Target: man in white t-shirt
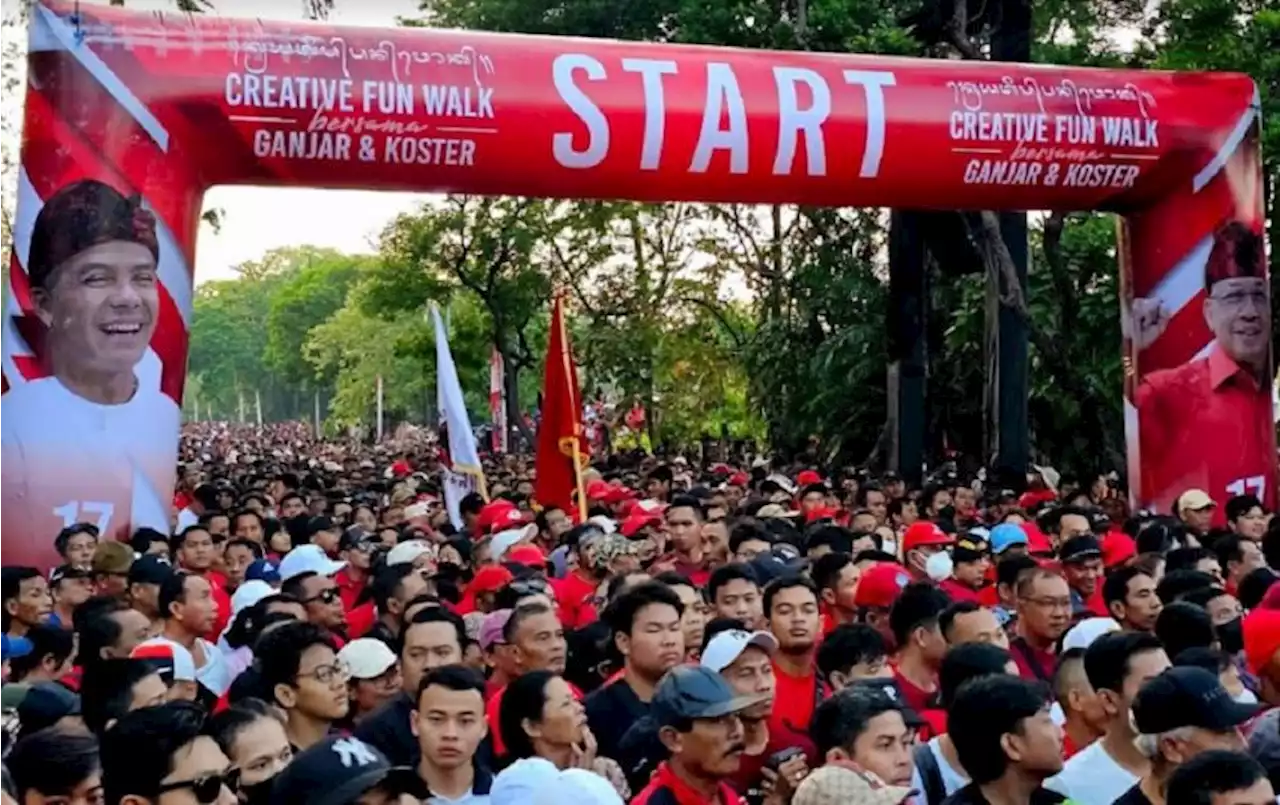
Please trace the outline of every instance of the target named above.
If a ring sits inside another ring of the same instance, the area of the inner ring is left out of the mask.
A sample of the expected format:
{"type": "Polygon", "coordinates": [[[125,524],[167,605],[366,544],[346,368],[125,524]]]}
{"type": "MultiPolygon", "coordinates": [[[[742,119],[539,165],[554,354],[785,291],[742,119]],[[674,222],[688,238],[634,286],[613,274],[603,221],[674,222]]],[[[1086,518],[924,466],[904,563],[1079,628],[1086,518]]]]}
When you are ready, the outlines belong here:
{"type": "Polygon", "coordinates": [[[197,682],[215,699],[219,698],[229,689],[232,679],[225,656],[216,646],[201,637],[212,630],[216,614],[216,605],[210,583],[200,576],[184,572],[176,572],[162,583],[159,600],[163,624],[160,638],[176,644],[190,652],[194,663],[197,682]]]}
{"type": "Polygon", "coordinates": [[[1069,759],[1060,773],[1046,781],[1045,787],[1082,803],[1112,803],[1150,771],[1150,759],[1141,753],[1135,743],[1136,736],[1130,716],[1131,707],[1141,686],[1171,666],[1170,661],[1161,643],[1153,634],[1134,632],[1113,632],[1099,637],[1086,649],[1084,661],[1086,674],[1109,718],[1105,735],[1069,759]]]}
{"type": "Polygon", "coordinates": [[[50,560],[47,535],[77,522],[95,523],[104,537],[127,538],[132,528],[147,526],[167,532],[181,410],[175,401],[163,393],[155,376],[144,381],[139,370],[160,316],[159,247],[154,216],[135,198],[127,198],[103,182],[84,180],[68,185],[49,198],[37,216],[24,258],[35,324],[43,329],[33,346],[47,376],[26,382],[11,376],[14,385],[0,400],[0,445],[3,449],[3,525],[6,561],[50,560]]]}
{"type": "MultiPolygon", "coordinates": [[[[960,765],[957,751],[948,734],[934,737],[914,749],[914,767],[910,788],[920,792],[915,805],[939,805],[947,797],[969,784],[970,778],[960,765]]],[[[949,709],[960,687],[968,681],[986,676],[1005,674],[1018,676],[1017,664],[1007,649],[988,643],[964,643],[950,648],[942,661],[939,671],[939,699],[943,710],[949,709]]]]}

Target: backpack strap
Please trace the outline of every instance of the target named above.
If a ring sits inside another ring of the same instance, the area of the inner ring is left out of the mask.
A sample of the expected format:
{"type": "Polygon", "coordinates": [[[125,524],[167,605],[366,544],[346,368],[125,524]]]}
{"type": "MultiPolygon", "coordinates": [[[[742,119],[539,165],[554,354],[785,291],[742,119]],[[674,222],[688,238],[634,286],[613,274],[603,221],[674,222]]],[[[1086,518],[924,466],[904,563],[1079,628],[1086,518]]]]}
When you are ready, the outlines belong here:
{"type": "Polygon", "coordinates": [[[940,768],[928,742],[918,744],[914,751],[914,763],[921,776],[925,801],[928,805],[940,805],[946,798],[945,786],[940,768]]]}

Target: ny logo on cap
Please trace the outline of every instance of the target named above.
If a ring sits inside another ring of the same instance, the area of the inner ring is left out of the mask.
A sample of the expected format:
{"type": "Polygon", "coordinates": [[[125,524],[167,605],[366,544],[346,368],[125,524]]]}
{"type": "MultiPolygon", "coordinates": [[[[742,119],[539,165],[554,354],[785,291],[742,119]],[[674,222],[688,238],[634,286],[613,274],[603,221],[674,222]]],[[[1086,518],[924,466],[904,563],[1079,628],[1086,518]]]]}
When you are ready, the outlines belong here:
{"type": "Polygon", "coordinates": [[[363,766],[377,763],[378,759],[369,746],[360,740],[353,738],[344,738],[335,741],[332,747],[333,751],[339,755],[344,766],[348,768],[355,766],[363,766]]]}

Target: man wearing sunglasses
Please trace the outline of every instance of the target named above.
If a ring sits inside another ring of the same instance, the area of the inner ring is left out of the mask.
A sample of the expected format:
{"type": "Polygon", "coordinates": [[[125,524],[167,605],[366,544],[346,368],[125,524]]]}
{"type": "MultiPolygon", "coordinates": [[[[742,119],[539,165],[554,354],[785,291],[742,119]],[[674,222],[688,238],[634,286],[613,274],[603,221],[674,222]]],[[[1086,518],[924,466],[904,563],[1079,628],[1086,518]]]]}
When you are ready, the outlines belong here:
{"type": "Polygon", "coordinates": [[[302,602],[306,608],[309,622],[335,633],[345,641],[347,633],[347,616],[341,596],[341,589],[333,576],[345,568],[345,563],[329,560],[318,545],[302,545],[291,551],[279,564],[282,583],[281,591],[294,596],[302,602]]]}
{"type": "Polygon", "coordinates": [[[214,739],[205,734],[205,711],[195,703],[175,701],[126,713],[107,731],[101,745],[102,778],[106,802],[121,805],[236,805],[236,781],[230,772],[231,764],[214,739]]]}

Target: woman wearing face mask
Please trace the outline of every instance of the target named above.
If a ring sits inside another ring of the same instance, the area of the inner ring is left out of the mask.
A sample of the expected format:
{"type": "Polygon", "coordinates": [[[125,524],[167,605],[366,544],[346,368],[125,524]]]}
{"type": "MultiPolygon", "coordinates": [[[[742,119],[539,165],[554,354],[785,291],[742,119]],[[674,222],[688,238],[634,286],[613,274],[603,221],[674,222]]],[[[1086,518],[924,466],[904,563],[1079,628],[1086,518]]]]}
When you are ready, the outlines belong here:
{"type": "Polygon", "coordinates": [[[517,678],[508,685],[502,696],[498,724],[507,752],[503,760],[508,765],[525,758],[539,757],[549,761],[559,769],[580,768],[600,774],[612,784],[624,802],[630,800],[631,794],[621,767],[612,759],[596,757],[596,741],[587,725],[585,709],[563,678],[549,671],[531,671],[517,678]]]}
{"type": "Polygon", "coordinates": [[[275,709],[262,700],[249,698],[212,717],[209,723],[210,732],[222,750],[231,761],[238,776],[238,798],[246,805],[267,805],[271,800],[271,790],[274,779],[291,762],[293,755],[284,727],[283,719],[275,709]]]}

